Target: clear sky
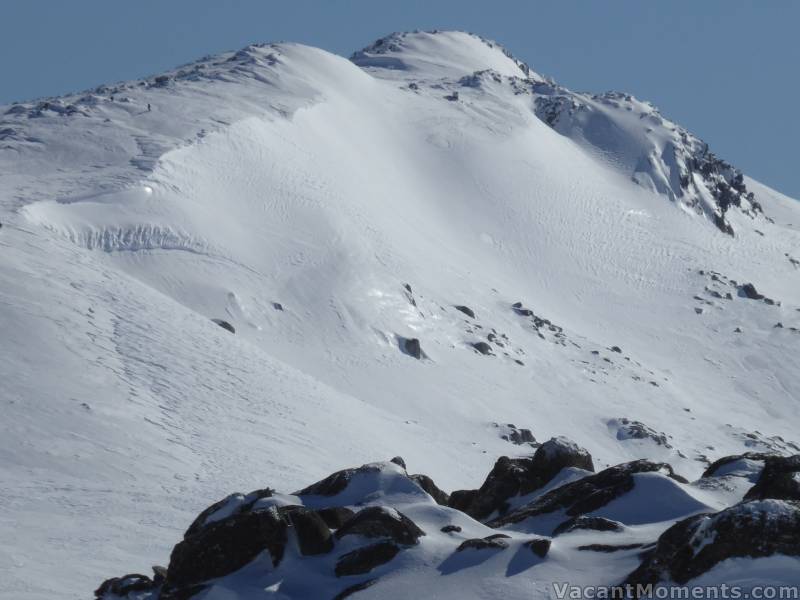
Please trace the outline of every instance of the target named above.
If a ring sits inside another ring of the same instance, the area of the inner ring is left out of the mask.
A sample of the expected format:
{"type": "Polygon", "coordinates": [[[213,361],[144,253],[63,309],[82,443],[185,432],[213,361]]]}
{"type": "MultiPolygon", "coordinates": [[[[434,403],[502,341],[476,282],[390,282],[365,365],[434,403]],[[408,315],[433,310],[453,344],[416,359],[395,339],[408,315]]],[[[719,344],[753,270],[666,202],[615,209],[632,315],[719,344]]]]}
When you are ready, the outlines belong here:
{"type": "Polygon", "coordinates": [[[239,48],[252,42],[298,41],[345,55],[392,31],[435,28],[468,30],[497,40],[538,71],[571,88],[588,91],[620,90],[653,102],[666,115],[706,140],[716,153],[754,177],[794,197],[800,199],[800,165],[796,143],[800,136],[800,2],[793,0],[561,0],[539,1],[401,0],[395,1],[327,0],[21,0],[2,0],[0,46],[0,103],[83,90],[99,84],[141,77],[217,52],[239,48]]]}

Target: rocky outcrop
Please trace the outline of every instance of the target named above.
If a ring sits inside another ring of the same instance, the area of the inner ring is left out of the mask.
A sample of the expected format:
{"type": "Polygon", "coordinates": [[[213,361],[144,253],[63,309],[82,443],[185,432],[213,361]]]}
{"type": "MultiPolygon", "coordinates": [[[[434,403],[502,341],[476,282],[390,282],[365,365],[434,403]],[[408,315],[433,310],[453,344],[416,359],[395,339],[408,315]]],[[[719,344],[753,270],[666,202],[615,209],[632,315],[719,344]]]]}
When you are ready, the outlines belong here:
{"type": "Polygon", "coordinates": [[[623,418],[613,419],[607,423],[610,430],[614,431],[616,439],[622,441],[631,439],[644,440],[649,440],[659,446],[671,449],[672,445],[669,442],[666,434],[655,430],[641,422],[622,417],[623,418]]]}
{"type": "Polygon", "coordinates": [[[740,291],[743,296],[749,299],[757,300],[761,300],[765,298],[764,294],[760,294],[752,283],[747,283],[740,286],[740,291]]]}
{"type": "Polygon", "coordinates": [[[260,490],[256,490],[247,494],[235,493],[213,504],[201,512],[184,534],[184,538],[189,537],[199,532],[206,524],[222,518],[248,512],[252,509],[256,502],[264,498],[271,498],[275,491],[269,488],[265,488],[260,490]]]}
{"type": "Polygon", "coordinates": [[[364,465],[357,468],[351,468],[338,471],[315,483],[301,490],[294,492],[295,496],[310,496],[308,495],[331,497],[336,495],[345,490],[353,477],[358,474],[363,473],[376,473],[380,470],[378,466],[374,465],[364,465]]]}
{"type": "Polygon", "coordinates": [[[493,354],[491,346],[486,342],[481,341],[470,344],[478,352],[483,355],[491,355],[493,354]]]}
{"type": "Polygon", "coordinates": [[[355,512],[348,508],[344,507],[330,507],[328,508],[323,508],[316,511],[330,529],[337,529],[343,525],[348,520],[354,516],[355,512]]]}
{"type": "Polygon", "coordinates": [[[324,554],[330,552],[334,546],[334,541],[328,524],[317,512],[301,506],[286,507],[283,512],[287,517],[290,525],[296,536],[301,554],[305,556],[324,554]]]}
{"type": "Polygon", "coordinates": [[[531,550],[536,555],[541,558],[543,558],[548,554],[552,541],[546,538],[533,538],[533,539],[526,541],[523,545],[531,550]]]}
{"type": "Polygon", "coordinates": [[[665,463],[655,463],[645,460],[639,460],[608,468],[598,473],[559,487],[537,498],[533,501],[506,515],[495,519],[486,524],[492,527],[499,527],[520,522],[526,519],[563,509],[568,516],[575,517],[597,510],[617,498],[632,490],[634,486],[634,475],[638,473],[651,472],[661,472],[678,481],[686,483],[685,479],[675,474],[671,466],[665,463]]]}
{"type": "Polygon", "coordinates": [[[574,467],[590,471],[594,470],[592,459],[588,452],[567,439],[561,437],[552,439],[540,446],[532,458],[516,458],[502,457],[498,460],[482,486],[474,492],[466,491],[452,492],[449,506],[461,510],[476,519],[481,520],[488,518],[495,512],[501,515],[505,514],[509,508],[508,500],[514,497],[531,493],[545,485],[565,467],[574,467]]]}
{"type": "Polygon", "coordinates": [[[744,460],[765,462],[769,457],[774,455],[767,453],[748,452],[743,454],[726,456],[716,460],[708,466],[701,476],[701,478],[705,478],[716,477],[723,468],[733,463],[744,460]]]}
{"type": "Polygon", "coordinates": [[[565,521],[556,527],[553,532],[553,536],[556,536],[578,530],[605,531],[621,531],[625,528],[622,523],[602,517],[596,517],[580,516],[565,521]]]}
{"type": "Polygon", "coordinates": [[[762,500],[741,503],[718,513],[692,516],[672,526],[660,536],[655,548],[638,568],[629,575],[625,582],[635,585],[671,581],[682,585],[701,575],[724,560],[737,557],[762,557],[780,554],[791,556],[800,556],[800,504],[796,502],[776,500],[762,500]]]}
{"type": "Polygon", "coordinates": [[[419,538],[426,534],[413,521],[395,509],[383,506],[373,506],[361,510],[356,515],[346,522],[335,533],[337,540],[349,535],[359,535],[370,538],[387,538],[400,545],[414,545],[418,543],[419,538]]]}
{"type": "Polygon", "coordinates": [[[172,589],[185,587],[229,574],[243,567],[265,550],[269,552],[273,565],[277,566],[282,559],[287,541],[287,524],[275,508],[262,511],[238,514],[208,525],[192,535],[188,536],[174,547],[171,555],[167,576],[167,587],[172,589]]]}
{"type": "Polygon", "coordinates": [[[433,480],[429,476],[422,474],[415,474],[410,475],[410,479],[415,482],[440,505],[447,506],[449,505],[449,495],[436,486],[433,480]]]}
{"type": "MultiPolygon", "coordinates": [[[[246,494],[233,494],[205,509],[192,523],[181,542],[173,548],[168,569],[154,567],[154,577],[132,574],[107,580],[94,592],[102,600],[156,597],[162,600],[189,600],[220,584],[232,590],[239,586],[236,573],[247,566],[241,577],[249,578],[259,572],[287,582],[302,581],[308,568],[310,577],[354,577],[336,597],[348,597],[378,580],[358,578],[381,568],[382,573],[408,561],[392,561],[405,550],[415,546],[414,555],[430,562],[427,550],[447,548],[450,556],[438,564],[440,574],[484,564],[496,552],[511,548],[509,573],[519,572],[546,560],[553,540],[530,535],[532,525],[549,527],[564,519],[553,531],[553,536],[582,531],[580,551],[603,553],[627,551],[644,562],[626,578],[628,583],[687,582],[728,558],[779,555],[800,556],[800,501],[796,497],[800,456],[788,457],[752,453],[721,459],[709,467],[703,479],[732,476],[758,479],[744,502],[718,513],[696,514],[670,527],[656,542],[608,544],[608,533],[625,529],[622,523],[591,514],[645,481],[658,485],[641,485],[639,494],[662,493],[665,476],[685,484],[667,464],[639,460],[619,465],[558,486],[552,481],[564,467],[589,471],[593,466],[590,454],[564,437],[548,440],[530,458],[500,458],[480,489],[453,492],[448,504],[484,520],[489,527],[507,527],[507,531],[481,537],[475,536],[479,524],[466,525],[465,517],[439,505],[448,498],[426,475],[407,475],[402,458],[339,471],[308,487],[295,498],[264,489],[246,494]],[[408,506],[407,514],[420,514],[433,527],[431,544],[418,543],[426,533],[396,506],[408,506]],[[548,515],[544,521],[513,527],[537,515],[548,515]],[[660,476],[635,479],[636,474],[659,472],[660,476]],[[292,559],[283,561],[287,546],[291,547],[292,559]],[[590,532],[604,532],[599,539],[592,539],[590,532]],[[543,486],[553,489],[535,496],[543,486]]],[[[708,509],[706,504],[694,503],[679,515],[708,509]]],[[[662,523],[665,515],[657,512],[649,523],[662,523]]],[[[628,503],[621,502],[612,510],[624,510],[628,503]]],[[[637,497],[637,506],[648,497],[637,497]]]]}
{"type": "Polygon", "coordinates": [[[800,454],[791,457],[775,456],[767,456],[764,467],[756,484],[746,493],[745,500],[751,500],[772,499],[800,501],[800,454]]]}
{"type": "Polygon", "coordinates": [[[112,578],[103,582],[94,592],[95,598],[102,599],[109,595],[112,595],[124,597],[131,593],[151,591],[156,588],[156,584],[150,577],[139,574],[128,574],[121,577],[112,578]]]}
{"type": "Polygon", "coordinates": [[[401,352],[418,360],[422,359],[425,355],[421,347],[421,341],[417,338],[406,338],[401,336],[397,336],[398,346],[401,352]]]}
{"type": "Polygon", "coordinates": [[[354,550],[342,556],[338,561],[335,567],[335,573],[337,577],[362,574],[369,572],[378,566],[382,565],[390,561],[399,553],[400,549],[396,544],[388,541],[384,541],[354,550]]]}
{"type": "Polygon", "coordinates": [[[508,548],[509,546],[508,542],[506,541],[510,536],[503,534],[495,534],[482,538],[476,538],[468,539],[463,542],[457,547],[456,552],[460,552],[468,549],[481,550],[487,549],[500,550],[508,548]]]}
{"type": "Polygon", "coordinates": [[[466,306],[462,305],[455,305],[454,308],[459,311],[471,318],[474,319],[475,315],[474,311],[470,308],[466,306]]]}
{"type": "Polygon", "coordinates": [[[536,440],[530,429],[517,427],[511,423],[503,425],[497,423],[493,423],[493,426],[501,430],[500,435],[501,439],[517,445],[523,445],[527,444],[536,447],[540,445],[536,440]]]}
{"type": "Polygon", "coordinates": [[[235,334],[235,329],[233,325],[227,321],[220,319],[212,319],[212,323],[213,322],[224,329],[225,329],[231,333],[235,334]]]}

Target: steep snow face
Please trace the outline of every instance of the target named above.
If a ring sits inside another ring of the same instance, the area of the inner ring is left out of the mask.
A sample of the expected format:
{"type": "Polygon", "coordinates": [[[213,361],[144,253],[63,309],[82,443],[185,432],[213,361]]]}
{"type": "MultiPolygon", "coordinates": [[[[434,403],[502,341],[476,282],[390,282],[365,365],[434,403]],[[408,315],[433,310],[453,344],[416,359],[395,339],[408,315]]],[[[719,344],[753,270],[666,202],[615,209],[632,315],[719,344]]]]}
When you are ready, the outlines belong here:
{"type": "Polygon", "coordinates": [[[586,145],[552,127],[537,114],[536,90],[546,84],[497,47],[465,33],[390,35],[386,51],[369,48],[350,60],[296,44],[260,45],[200,61],[149,80],[106,86],[81,94],[0,108],[0,322],[4,417],[0,423],[0,540],[26,539],[0,546],[0,576],[9,598],[83,597],[103,576],[166,556],[177,534],[210,499],[262,484],[292,490],[339,467],[402,454],[412,467],[421,463],[446,491],[477,481],[500,454],[526,451],[501,439],[497,422],[531,429],[538,440],[567,433],[591,451],[599,466],[645,456],[670,461],[684,475],[699,475],[707,461],[748,448],[791,451],[798,418],[798,273],[800,216],[795,202],[746,179],[766,215],[727,211],[735,239],[631,180],[631,164],[603,157],[647,155],[651,138],[626,137],[625,153],[610,134],[604,156],[599,133],[586,145]],[[668,438],[671,447],[618,434],[607,423],[626,417],[668,438]],[[741,289],[750,281],[767,298],[752,300],[741,289]],[[230,322],[235,335],[211,321],[230,322]]]}
{"type": "Polygon", "coordinates": [[[613,92],[597,95],[575,93],[552,84],[544,84],[534,88],[537,114],[557,131],[586,146],[633,178],[635,182],[678,203],[686,209],[708,216],[723,232],[733,235],[734,231],[725,218],[728,210],[734,206],[754,219],[762,209],[754,194],[746,188],[742,173],[710,152],[707,144],[674,123],[664,118],[652,104],[640,101],[629,95],[613,92]]]}

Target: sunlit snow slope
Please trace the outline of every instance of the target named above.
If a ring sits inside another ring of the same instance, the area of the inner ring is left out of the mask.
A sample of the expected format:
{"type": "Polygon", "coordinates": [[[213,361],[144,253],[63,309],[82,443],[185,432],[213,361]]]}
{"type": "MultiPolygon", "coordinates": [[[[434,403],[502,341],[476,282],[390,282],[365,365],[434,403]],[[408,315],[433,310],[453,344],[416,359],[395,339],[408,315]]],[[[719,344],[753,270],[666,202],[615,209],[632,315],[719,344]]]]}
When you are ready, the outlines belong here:
{"type": "Polygon", "coordinates": [[[103,577],[162,558],[198,511],[231,491],[268,485],[290,491],[339,468],[402,454],[412,471],[418,465],[448,491],[480,481],[498,456],[521,451],[502,439],[497,423],[529,428],[539,440],[566,433],[591,451],[599,467],[640,456],[669,461],[681,474],[695,478],[715,458],[749,448],[791,451],[800,417],[800,206],[716,159],[701,142],[632,97],[576,95],[537,75],[494,44],[461,32],[393,35],[347,59],[297,44],[263,45],[200,61],[154,79],[100,88],[80,95],[0,107],[0,403],[0,599],[86,598],[103,577]],[[622,418],[640,421],[669,441],[630,437],[619,425],[622,418]],[[404,351],[409,338],[420,339],[421,360],[404,351]],[[746,298],[746,282],[767,299],[746,298]],[[211,322],[229,321],[236,335],[211,322]],[[487,356],[472,346],[487,341],[487,356]]]}

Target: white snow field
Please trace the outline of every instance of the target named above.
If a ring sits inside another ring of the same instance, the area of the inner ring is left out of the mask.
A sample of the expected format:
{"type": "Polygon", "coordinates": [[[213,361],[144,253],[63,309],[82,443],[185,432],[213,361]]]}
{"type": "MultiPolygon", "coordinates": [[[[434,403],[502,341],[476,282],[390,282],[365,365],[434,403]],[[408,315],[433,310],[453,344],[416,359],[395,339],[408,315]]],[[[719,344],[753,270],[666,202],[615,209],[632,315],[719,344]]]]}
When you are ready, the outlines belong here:
{"type": "MultiPolygon", "coordinates": [[[[426,473],[444,490],[479,487],[498,456],[532,453],[501,438],[506,423],[530,429],[540,442],[564,434],[591,452],[597,469],[642,457],[667,462],[692,481],[716,458],[752,450],[795,454],[800,407],[800,204],[710,158],[701,142],[634,97],[572,93],[529,70],[495,44],[461,32],[392,35],[348,59],[292,43],[253,46],[182,67],[158,78],[109,86],[71,96],[0,107],[0,599],[7,600],[84,599],[106,578],[169,563],[169,552],[201,509],[231,493],[270,486],[288,494],[339,469],[403,455],[410,472],[426,473]],[[404,347],[410,338],[420,339],[421,359],[404,347]],[[747,298],[746,282],[767,299],[747,298]],[[211,321],[221,319],[235,327],[235,335],[211,321]]],[[[636,551],[605,553],[575,551],[583,532],[566,535],[540,564],[510,566],[514,548],[474,566],[448,560],[437,527],[382,580],[357,598],[527,598],[548,596],[550,581],[613,583],[638,566],[636,551]]],[[[652,542],[675,519],[704,509],[716,511],[739,500],[750,484],[712,492],[648,473],[654,496],[676,499],[650,508],[644,491],[605,507],[609,517],[630,524],[624,540],[652,542]]],[[[299,566],[284,586],[258,579],[206,592],[204,598],[316,598],[331,580],[306,578],[299,566]]],[[[800,583],[800,560],[780,556],[722,563],[702,579],[800,583]]],[[[445,518],[424,496],[398,501],[423,530],[445,518]]],[[[493,531],[459,512],[462,525],[486,536],[493,531]]]]}

